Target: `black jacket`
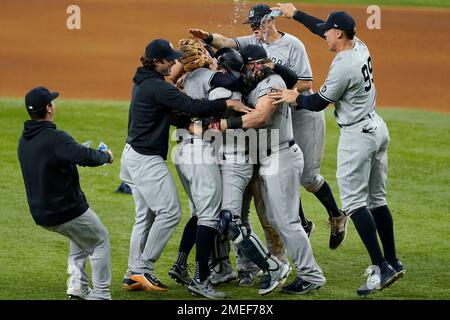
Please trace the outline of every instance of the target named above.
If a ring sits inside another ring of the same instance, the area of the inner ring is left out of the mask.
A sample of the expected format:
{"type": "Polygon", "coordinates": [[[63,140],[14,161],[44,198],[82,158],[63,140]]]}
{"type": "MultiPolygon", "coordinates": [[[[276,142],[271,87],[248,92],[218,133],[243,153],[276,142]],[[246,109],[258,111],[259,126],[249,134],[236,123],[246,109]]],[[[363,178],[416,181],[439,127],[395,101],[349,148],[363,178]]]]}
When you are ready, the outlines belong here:
{"type": "Polygon", "coordinates": [[[80,188],[78,171],[76,165],[87,166],[99,166],[109,161],[111,156],[107,153],[88,148],[78,143],[66,132],[57,130],[54,122],[29,120],[24,123],[24,129],[18,145],[18,156],[22,171],[29,207],[36,224],[46,226],[58,225],[69,221],[83,214],[89,207],[86,198],[80,188]]]}
{"type": "Polygon", "coordinates": [[[220,112],[226,110],[226,104],[224,100],[210,101],[199,100],[193,99],[178,90],[174,85],[167,83],[162,75],[151,69],[139,67],[133,79],[134,84],[129,112],[128,131],[127,143],[131,145],[136,152],[146,155],[158,155],[165,159],[167,158],[170,125],[172,109],[185,113],[200,117],[204,117],[211,116],[220,112]]]}

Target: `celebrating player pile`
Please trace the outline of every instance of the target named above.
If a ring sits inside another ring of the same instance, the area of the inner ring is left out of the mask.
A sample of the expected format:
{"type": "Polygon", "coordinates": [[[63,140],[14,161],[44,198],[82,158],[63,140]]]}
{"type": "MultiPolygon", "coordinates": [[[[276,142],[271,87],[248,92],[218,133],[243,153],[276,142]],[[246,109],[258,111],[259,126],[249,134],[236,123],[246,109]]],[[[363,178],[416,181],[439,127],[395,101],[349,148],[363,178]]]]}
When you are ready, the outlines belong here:
{"type": "MultiPolygon", "coordinates": [[[[306,294],[325,285],[326,279],[314,256],[310,240],[315,224],[305,218],[300,197],[300,185],[317,197],[327,211],[330,228],[329,249],[337,249],[345,239],[350,217],[373,263],[367,270],[368,280],[357,291],[358,296],[365,296],[390,286],[406,272],[396,253],[392,217],[386,201],[388,130],[384,121],[375,111],[376,90],[373,80],[373,62],[366,45],[355,36],[355,22],[347,12],[333,12],[323,21],[298,10],[291,4],[278,4],[273,8],[261,3],[253,7],[244,23],[250,26],[252,35],[231,38],[197,29],[188,30],[194,38],[180,39],[178,51],[165,39],[152,40],[147,46],[134,76],[126,143],[122,154],[120,177],[131,189],[136,208],[136,217],[131,236],[128,264],[123,283],[124,289],[166,292],[169,288],[154,274],[155,265],[181,218],[181,205],[175,183],[166,163],[170,126],[175,125],[177,142],[173,157],[179,177],[189,200],[191,217],[185,225],[175,261],[167,274],[178,283],[186,286],[191,294],[213,299],[224,299],[226,294],[216,289],[216,285],[236,280],[239,286],[252,286],[259,275],[259,295],[267,295],[279,288],[286,294],[306,294]],[[281,16],[297,21],[327,42],[329,50],[336,53],[325,82],[316,94],[311,91],[313,75],[304,44],[294,36],[277,30],[274,17],[281,16]],[[325,126],[324,108],[334,103],[336,121],[340,129],[337,163],[337,176],[342,206],[340,211],[329,185],[319,171],[324,148],[325,126]],[[249,216],[252,198],[265,236],[265,243],[254,233],[249,216]],[[187,260],[195,244],[195,274],[189,274],[187,260]],[[289,257],[297,275],[291,283],[284,284],[292,271],[289,257]],[[236,256],[236,273],[229,257],[232,245],[236,256]],[[168,83],[164,77],[168,75],[174,84],[168,83]],[[377,235],[381,239],[383,251],[379,245],[377,235]]],[[[102,235],[95,244],[68,236],[80,248],[76,250],[83,259],[83,268],[71,273],[69,282],[78,284],[77,297],[110,299],[109,242],[106,230],[85,204],[72,219],[55,219],[62,225],[44,224],[48,229],[65,234],[60,229],[89,214],[102,235]],[[92,252],[103,255],[102,268],[93,265],[94,289],[89,289],[84,268],[86,257],[92,252]]],[[[111,152],[93,151],[76,145],[86,156],[84,160],[63,158],[76,174],[75,163],[94,166],[113,161],[111,152]]],[[[27,189],[32,190],[26,160],[28,137],[25,132],[20,144],[19,153],[27,189]]],[[[42,107],[44,119],[52,119],[55,95],[46,90],[42,107]]],[[[34,215],[46,214],[45,207],[32,210],[34,215]]],[[[42,125],[31,111],[34,125],[42,125]]]]}

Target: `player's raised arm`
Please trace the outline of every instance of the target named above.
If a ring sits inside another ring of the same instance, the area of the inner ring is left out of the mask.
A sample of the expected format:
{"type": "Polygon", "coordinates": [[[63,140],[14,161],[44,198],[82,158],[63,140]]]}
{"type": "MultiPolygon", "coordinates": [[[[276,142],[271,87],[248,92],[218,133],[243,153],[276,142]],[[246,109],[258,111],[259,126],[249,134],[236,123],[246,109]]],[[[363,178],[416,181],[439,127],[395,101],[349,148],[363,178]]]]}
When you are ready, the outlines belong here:
{"type": "Polygon", "coordinates": [[[233,39],[229,38],[217,33],[210,33],[206,31],[199,29],[189,29],[189,32],[194,36],[200,39],[206,43],[217,49],[219,49],[225,47],[232,48],[236,49],[236,43],[233,39]]]}
{"type": "Polygon", "coordinates": [[[304,25],[307,28],[313,33],[321,37],[321,38],[325,38],[324,33],[324,28],[319,24],[325,23],[325,21],[309,15],[299,10],[291,3],[277,3],[277,6],[270,9],[275,10],[279,10],[282,12],[282,16],[293,19],[304,25]]]}

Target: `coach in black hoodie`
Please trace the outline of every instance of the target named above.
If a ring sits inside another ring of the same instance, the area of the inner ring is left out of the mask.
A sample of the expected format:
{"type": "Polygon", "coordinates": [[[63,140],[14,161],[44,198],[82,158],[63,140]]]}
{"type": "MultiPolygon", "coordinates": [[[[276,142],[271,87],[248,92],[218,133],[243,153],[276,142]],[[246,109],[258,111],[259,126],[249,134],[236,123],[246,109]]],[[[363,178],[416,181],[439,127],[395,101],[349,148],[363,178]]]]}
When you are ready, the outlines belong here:
{"type": "Polygon", "coordinates": [[[113,161],[113,156],[111,151],[104,152],[88,148],[78,143],[66,132],[58,130],[54,122],[55,106],[53,101],[59,94],[42,87],[38,87],[29,91],[25,98],[26,108],[32,120],[25,121],[23,133],[19,141],[18,154],[23,176],[30,210],[35,223],[51,231],[58,232],[70,239],[70,253],[68,263],[69,277],[67,294],[71,297],[76,297],[84,299],[110,299],[111,267],[109,237],[107,231],[95,213],[90,209],[84,194],[80,188],[78,171],[76,165],[87,166],[99,166],[113,161]],[[85,269],[86,261],[89,255],[91,261],[93,289],[88,288],[89,281],[85,269]]]}
{"type": "Polygon", "coordinates": [[[229,108],[248,113],[250,109],[246,107],[239,101],[228,100],[208,101],[193,99],[181,92],[173,85],[166,82],[164,77],[168,75],[176,59],[182,58],[182,53],[173,49],[172,45],[165,39],[156,39],[148,44],[141,59],[142,67],[138,68],[133,79],[133,87],[128,120],[128,135],[124,151],[121,160],[121,169],[120,178],[131,187],[136,207],[136,217],[130,241],[130,250],[127,273],[124,278],[123,285],[126,289],[133,290],[139,289],[159,291],[169,290],[156,276],[153,271],[154,265],[162,253],[181,217],[181,207],[175,183],[165,161],[167,157],[171,116],[173,110],[201,117],[211,116],[229,108]]]}

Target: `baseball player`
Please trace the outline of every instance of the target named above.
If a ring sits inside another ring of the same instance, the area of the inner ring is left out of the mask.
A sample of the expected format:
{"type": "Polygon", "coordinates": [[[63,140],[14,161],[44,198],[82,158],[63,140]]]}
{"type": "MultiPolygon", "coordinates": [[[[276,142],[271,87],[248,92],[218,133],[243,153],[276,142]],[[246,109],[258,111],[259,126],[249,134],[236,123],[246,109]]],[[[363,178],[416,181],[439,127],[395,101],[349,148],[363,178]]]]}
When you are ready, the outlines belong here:
{"type": "MultiPolygon", "coordinates": [[[[303,43],[298,39],[290,34],[278,31],[275,26],[275,22],[270,7],[264,4],[258,4],[251,9],[247,20],[243,23],[250,24],[253,34],[249,36],[239,37],[233,39],[227,38],[217,33],[211,34],[199,29],[191,29],[191,33],[215,47],[230,47],[238,49],[250,44],[255,44],[263,46],[274,63],[281,64],[287,66],[296,72],[298,76],[296,87],[304,96],[310,94],[313,79],[309,60],[303,43]]],[[[301,183],[308,191],[313,193],[325,207],[329,215],[330,229],[330,236],[329,247],[334,250],[344,241],[348,219],[338,208],[331,190],[328,184],[320,174],[320,162],[324,151],[325,120],[323,112],[314,113],[307,110],[300,110],[292,113],[294,139],[301,149],[304,155],[304,170],[301,179],[301,183]]],[[[303,209],[300,201],[299,208],[299,213],[304,228],[310,236],[314,229],[313,223],[304,217],[303,209]]]]}
{"type": "MultiPolygon", "coordinates": [[[[190,124],[190,132],[185,129],[177,129],[176,135],[178,139],[177,150],[175,160],[175,165],[184,189],[188,197],[192,216],[185,227],[180,245],[177,259],[168,274],[179,283],[188,285],[188,290],[194,294],[213,299],[220,299],[225,297],[225,293],[216,291],[212,285],[209,276],[209,259],[216,236],[222,197],[222,184],[220,172],[215,153],[213,139],[202,139],[202,128],[206,119],[199,119],[190,124]],[[196,248],[196,258],[195,275],[191,280],[187,270],[187,258],[195,242],[196,248]]],[[[213,60],[196,56],[200,55],[208,55],[202,44],[191,39],[181,39],[180,44],[180,49],[186,56],[193,52],[196,60],[209,63],[197,63],[195,71],[193,65],[180,58],[180,62],[190,71],[184,76],[183,83],[184,93],[195,99],[207,100],[209,92],[212,88],[212,83],[216,72],[207,68],[213,60]]]]}
{"type": "MultiPolygon", "coordinates": [[[[223,185],[222,209],[230,211],[233,217],[237,218],[248,230],[252,230],[249,218],[249,207],[251,199],[248,195],[249,183],[260,180],[253,178],[259,174],[254,172],[254,166],[249,160],[248,147],[245,143],[245,135],[244,131],[227,130],[224,134],[222,143],[218,155],[221,160],[220,167],[223,185]]],[[[233,270],[229,257],[229,241],[221,241],[217,238],[212,264],[211,283],[216,284],[228,282],[236,279],[236,274],[233,270]]],[[[262,273],[261,269],[254,263],[233,243],[236,254],[238,274],[238,284],[242,286],[252,286],[256,275],[262,273]]],[[[243,80],[239,72],[242,68],[243,62],[239,53],[233,49],[223,47],[216,52],[219,68],[223,71],[233,74],[239,80],[243,80]]],[[[255,202],[259,206],[259,213],[264,213],[264,217],[259,217],[264,226],[266,238],[272,239],[267,245],[276,244],[281,248],[275,255],[281,262],[285,260],[283,244],[276,231],[267,219],[262,197],[255,197],[255,202]]],[[[277,66],[270,62],[267,66],[279,74],[291,87],[297,82],[297,76],[293,71],[283,66],[277,66]]],[[[228,86],[232,90],[245,91],[245,81],[237,81],[236,85],[228,86]]],[[[260,183],[254,183],[249,187],[260,189],[260,183]]],[[[239,115],[230,110],[227,114],[239,115]]],[[[261,242],[253,233],[255,241],[261,242]]],[[[227,87],[224,83],[223,87],[227,87]]]]}
{"type": "Polygon", "coordinates": [[[387,150],[390,140],[388,129],[384,121],[375,111],[376,89],[373,80],[373,63],[367,46],[355,36],[355,21],[347,12],[332,12],[326,22],[299,11],[291,4],[278,4],[278,8],[288,17],[292,17],[304,25],[312,32],[326,39],[330,51],[336,52],[336,56],[332,63],[326,80],[317,93],[309,96],[300,96],[296,90],[283,90],[270,94],[271,98],[280,99],[279,102],[296,102],[299,108],[315,111],[323,110],[332,102],[335,106],[335,117],[340,130],[337,161],[337,178],[344,212],[351,217],[357,231],[369,254],[372,264],[367,270],[368,278],[366,283],[357,290],[357,295],[364,296],[389,286],[405,273],[405,269],[396,256],[392,216],[387,205],[386,196],[387,168],[387,150]],[[378,243],[377,231],[383,245],[384,255],[378,243]]]}
{"type": "Polygon", "coordinates": [[[68,268],[67,295],[71,298],[76,298],[90,300],[110,300],[111,267],[110,244],[108,232],[96,214],[90,207],[80,187],[77,165],[94,167],[113,162],[113,154],[110,150],[101,151],[92,149],[79,144],[67,133],[57,129],[54,120],[56,108],[54,100],[59,96],[59,92],[50,92],[47,88],[38,87],[29,91],[25,98],[26,109],[31,119],[25,122],[23,133],[19,141],[18,155],[25,185],[29,207],[33,218],[37,224],[50,231],[58,233],[70,239],[70,251],[68,259],[68,268]],[[86,269],[88,257],[91,263],[93,288],[89,288],[89,280],[86,269]]]}
{"type": "Polygon", "coordinates": [[[169,75],[175,60],[182,57],[182,53],[173,49],[172,45],[165,39],[156,39],[148,44],[141,59],[142,67],[138,68],[133,79],[134,83],[129,113],[128,138],[122,155],[120,176],[121,180],[130,186],[136,206],[136,219],[131,236],[128,269],[123,281],[123,285],[126,289],[133,290],[139,289],[161,291],[167,291],[168,287],[160,281],[153,272],[154,264],[158,259],[179,221],[181,214],[181,208],[176,186],[165,162],[167,155],[170,123],[172,111],[177,110],[195,116],[211,116],[230,107],[246,113],[250,110],[239,101],[228,100],[212,101],[205,101],[193,99],[181,92],[173,85],[166,82],[164,76],[169,75]]]}
{"type": "MultiPolygon", "coordinates": [[[[318,289],[325,284],[325,279],[321,270],[314,258],[309,240],[302,226],[297,210],[300,196],[297,190],[303,167],[303,159],[301,150],[293,139],[291,112],[288,104],[277,107],[267,95],[273,86],[287,87],[281,77],[264,67],[264,63],[268,58],[266,50],[260,45],[247,45],[239,51],[244,59],[245,67],[245,77],[255,84],[254,88],[249,94],[246,99],[247,104],[256,108],[252,113],[241,116],[229,117],[225,120],[221,120],[221,129],[258,128],[259,140],[264,140],[263,135],[267,129],[268,144],[264,151],[260,141],[258,155],[260,167],[259,174],[261,178],[263,199],[267,210],[270,223],[275,227],[280,235],[297,270],[297,279],[301,279],[301,283],[295,282],[283,287],[284,292],[295,294],[304,294],[314,289],[318,289]],[[278,139],[272,137],[272,132],[278,133],[278,139]]],[[[261,280],[260,286],[261,290],[271,277],[270,273],[266,273],[261,280]]]]}

